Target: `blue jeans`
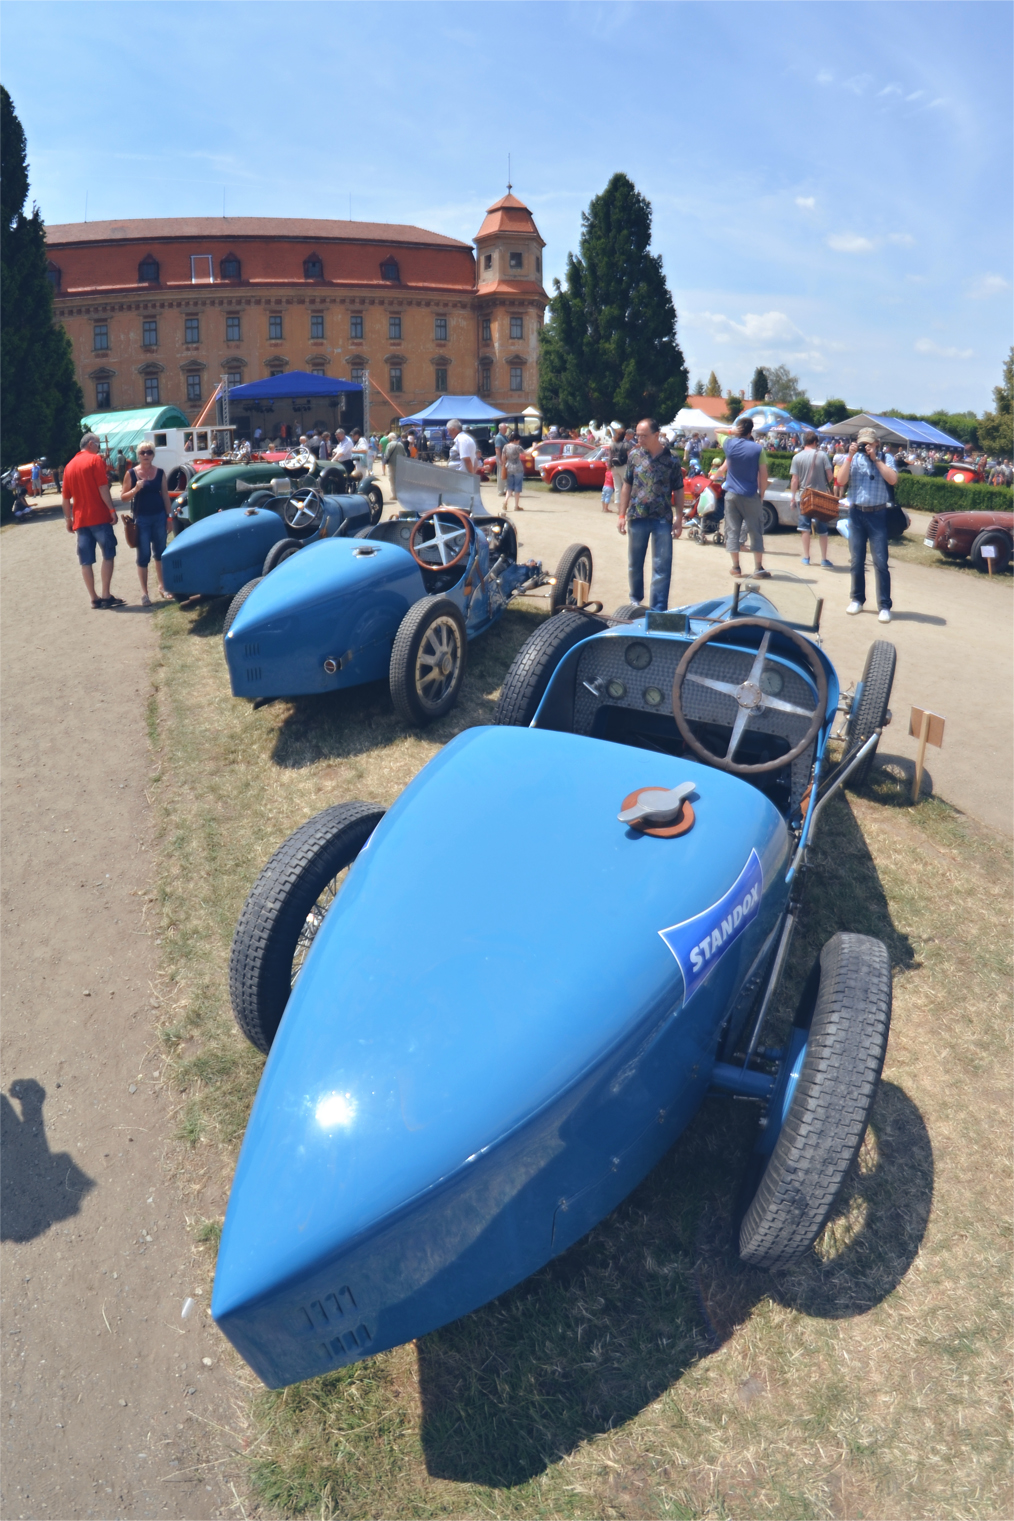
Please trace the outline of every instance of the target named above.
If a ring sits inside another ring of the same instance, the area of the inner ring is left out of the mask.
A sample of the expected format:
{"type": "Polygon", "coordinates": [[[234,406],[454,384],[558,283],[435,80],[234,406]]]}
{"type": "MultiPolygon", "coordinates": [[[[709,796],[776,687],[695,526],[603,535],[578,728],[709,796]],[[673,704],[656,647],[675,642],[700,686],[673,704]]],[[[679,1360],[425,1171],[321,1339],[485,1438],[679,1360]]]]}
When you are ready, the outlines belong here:
{"type": "Polygon", "coordinates": [[[888,567],[888,536],[886,507],[866,512],[854,505],[849,508],[849,541],[851,576],[851,596],[853,601],[864,604],[866,595],[865,566],[868,542],[876,574],[878,609],[890,609],[892,605],[890,575],[888,567]]]}
{"type": "Polygon", "coordinates": [[[652,549],[652,573],[649,608],[654,611],[666,611],[668,604],[672,565],[672,524],[668,519],[628,516],[626,523],[628,543],[628,582],[631,602],[642,603],[644,594],[644,562],[650,539],[652,549]]]}
{"type": "Polygon", "coordinates": [[[96,560],[96,547],[100,548],[104,561],[115,558],[117,542],[112,524],[108,522],[82,527],[77,530],[77,553],[80,565],[94,565],[96,560]]]}
{"type": "Polygon", "coordinates": [[[137,515],[136,522],[138,537],[136,564],[143,567],[148,566],[153,553],[156,562],[160,562],[166,549],[167,541],[167,520],[163,511],[156,514],[137,515]]]}

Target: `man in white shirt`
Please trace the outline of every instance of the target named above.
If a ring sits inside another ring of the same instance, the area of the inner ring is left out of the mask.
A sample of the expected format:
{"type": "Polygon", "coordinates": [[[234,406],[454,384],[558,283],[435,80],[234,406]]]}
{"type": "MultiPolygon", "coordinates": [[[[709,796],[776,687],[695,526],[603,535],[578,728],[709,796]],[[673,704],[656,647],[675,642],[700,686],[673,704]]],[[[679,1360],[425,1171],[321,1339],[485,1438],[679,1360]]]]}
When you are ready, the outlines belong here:
{"type": "Polygon", "coordinates": [[[342,429],[338,429],[336,435],[336,447],[332,458],[339,462],[350,460],[353,452],[353,442],[342,429]]]}
{"type": "Polygon", "coordinates": [[[449,468],[465,472],[471,475],[475,474],[478,466],[478,452],[476,443],[470,436],[462,431],[462,423],[455,418],[448,423],[448,431],[451,441],[449,468]]]}

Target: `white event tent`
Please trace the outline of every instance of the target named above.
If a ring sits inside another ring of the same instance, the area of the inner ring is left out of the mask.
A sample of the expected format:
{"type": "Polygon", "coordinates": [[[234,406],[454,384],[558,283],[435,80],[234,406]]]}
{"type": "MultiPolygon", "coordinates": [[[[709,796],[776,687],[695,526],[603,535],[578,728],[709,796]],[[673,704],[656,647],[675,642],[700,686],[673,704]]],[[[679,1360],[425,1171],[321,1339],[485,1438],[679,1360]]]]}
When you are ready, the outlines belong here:
{"type": "Polygon", "coordinates": [[[713,433],[717,430],[725,432],[730,431],[732,424],[720,422],[703,412],[691,407],[684,407],[676,415],[668,427],[688,432],[713,433]]]}

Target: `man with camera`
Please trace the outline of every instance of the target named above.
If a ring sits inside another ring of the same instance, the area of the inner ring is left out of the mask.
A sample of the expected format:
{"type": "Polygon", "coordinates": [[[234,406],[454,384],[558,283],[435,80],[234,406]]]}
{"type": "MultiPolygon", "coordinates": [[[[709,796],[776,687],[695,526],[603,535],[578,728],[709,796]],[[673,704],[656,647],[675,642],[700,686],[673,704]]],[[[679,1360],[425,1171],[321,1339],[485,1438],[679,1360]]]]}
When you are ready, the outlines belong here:
{"type": "Polygon", "coordinates": [[[897,483],[897,472],[877,458],[877,436],[873,428],[861,428],[837,474],[838,483],[849,496],[849,540],[851,575],[851,600],[846,610],[849,615],[861,613],[865,602],[865,568],[867,543],[870,549],[875,569],[880,623],[891,622],[891,592],[888,552],[887,508],[890,501],[890,488],[897,483]]]}

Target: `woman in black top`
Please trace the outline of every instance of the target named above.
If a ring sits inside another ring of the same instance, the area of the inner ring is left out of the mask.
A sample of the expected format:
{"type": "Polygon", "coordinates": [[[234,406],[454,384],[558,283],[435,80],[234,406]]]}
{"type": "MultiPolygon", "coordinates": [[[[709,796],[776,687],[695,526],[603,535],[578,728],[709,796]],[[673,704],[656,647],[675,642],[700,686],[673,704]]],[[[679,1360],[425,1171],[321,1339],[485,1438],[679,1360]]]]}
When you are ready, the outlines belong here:
{"type": "Polygon", "coordinates": [[[148,594],[148,567],[153,554],[161,596],[167,599],[161,560],[166,547],[169,522],[172,510],[164,470],[154,467],[154,447],[143,442],[138,448],[138,464],[127,471],[121,490],[121,502],[130,503],[137,528],[137,565],[142,594],[142,606],[151,606],[151,600],[148,594]]]}

